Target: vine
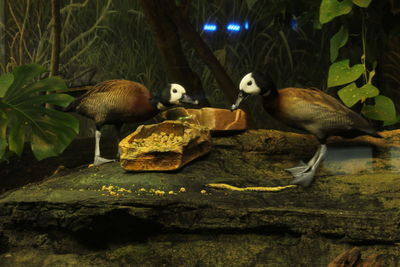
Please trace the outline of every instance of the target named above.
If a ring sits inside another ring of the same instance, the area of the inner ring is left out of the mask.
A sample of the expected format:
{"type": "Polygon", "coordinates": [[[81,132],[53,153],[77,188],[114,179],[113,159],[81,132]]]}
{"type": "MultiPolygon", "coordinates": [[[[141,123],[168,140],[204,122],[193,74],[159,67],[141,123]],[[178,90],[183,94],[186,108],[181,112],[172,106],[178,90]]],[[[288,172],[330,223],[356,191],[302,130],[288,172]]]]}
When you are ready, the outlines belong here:
{"type": "MultiPolygon", "coordinates": [[[[400,121],[397,115],[393,101],[389,98],[380,94],[379,89],[371,83],[375,75],[375,71],[377,64],[376,60],[373,64],[372,71],[368,69],[366,60],[367,56],[366,50],[367,36],[367,29],[365,19],[365,13],[362,9],[361,33],[362,49],[363,54],[360,59],[361,63],[350,66],[350,59],[342,59],[337,61],[339,54],[339,50],[347,44],[349,37],[348,29],[343,24],[337,33],[333,35],[330,41],[330,57],[331,63],[328,73],[328,87],[344,86],[337,92],[340,98],[346,106],[351,107],[360,101],[363,105],[361,112],[363,115],[371,119],[383,121],[385,125],[390,125],[400,121]],[[369,98],[374,98],[374,104],[370,105],[365,102],[369,98]],[[362,86],[358,87],[356,83],[363,76],[362,86]]],[[[320,23],[325,24],[340,16],[348,14],[351,12],[354,6],[364,9],[368,8],[372,0],[344,0],[340,2],[336,0],[322,0],[320,8],[320,23]]]]}

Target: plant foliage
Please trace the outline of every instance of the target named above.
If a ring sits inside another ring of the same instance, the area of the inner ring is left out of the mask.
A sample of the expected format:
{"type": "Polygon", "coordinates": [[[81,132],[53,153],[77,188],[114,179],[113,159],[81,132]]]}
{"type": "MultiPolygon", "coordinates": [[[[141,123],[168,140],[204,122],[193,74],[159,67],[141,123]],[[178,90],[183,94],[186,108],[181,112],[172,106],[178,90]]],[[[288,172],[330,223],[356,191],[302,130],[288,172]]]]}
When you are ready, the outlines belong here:
{"type": "Polygon", "coordinates": [[[54,94],[38,94],[41,93],[67,89],[65,83],[60,77],[51,77],[37,81],[33,80],[48,71],[41,66],[36,64],[17,66],[11,73],[0,76],[0,159],[4,159],[7,151],[9,151],[21,156],[25,142],[30,142],[31,148],[35,157],[39,160],[60,154],[67,147],[77,134],[79,130],[79,121],[73,116],[60,111],[53,110],[45,108],[43,105],[47,103],[66,108],[75,98],[66,94],[52,93],[54,94]]]}
{"type": "MultiPolygon", "coordinates": [[[[336,61],[338,57],[340,48],[347,44],[349,36],[348,30],[343,24],[337,33],[330,39],[330,58],[332,63],[329,68],[328,77],[328,87],[332,87],[346,85],[337,92],[344,104],[350,107],[359,102],[363,103],[362,113],[367,117],[376,120],[380,120],[384,122],[384,126],[396,123],[399,121],[396,115],[396,111],[393,101],[389,98],[378,94],[380,90],[372,84],[372,79],[375,74],[376,63],[375,62],[372,71],[368,70],[366,62],[366,30],[364,17],[363,17],[361,34],[363,47],[363,53],[361,56],[361,63],[350,67],[350,59],[343,59],[336,61]],[[366,98],[374,98],[375,105],[365,105],[366,98]],[[356,84],[361,76],[363,77],[363,84],[360,88],[356,84]]],[[[320,7],[320,21],[322,25],[338,17],[350,13],[355,5],[362,8],[367,8],[370,4],[372,0],[345,0],[340,2],[336,0],[322,0],[320,7]]]]}

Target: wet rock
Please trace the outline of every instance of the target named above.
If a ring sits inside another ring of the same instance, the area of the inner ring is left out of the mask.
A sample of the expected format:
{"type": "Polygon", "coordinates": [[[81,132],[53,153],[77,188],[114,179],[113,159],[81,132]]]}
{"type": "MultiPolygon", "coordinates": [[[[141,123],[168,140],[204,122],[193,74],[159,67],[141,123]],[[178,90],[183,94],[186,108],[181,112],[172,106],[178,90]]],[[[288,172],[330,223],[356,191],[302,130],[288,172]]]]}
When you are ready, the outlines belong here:
{"type": "Polygon", "coordinates": [[[185,120],[189,122],[197,124],[205,127],[212,131],[235,131],[246,130],[248,124],[247,115],[244,111],[240,109],[233,111],[226,109],[214,108],[210,108],[206,108],[196,109],[192,109],[176,108],[168,110],[160,114],[160,119],[177,120],[185,120]]]}
{"type": "MultiPolygon", "coordinates": [[[[316,181],[308,188],[293,188],[277,192],[233,191],[209,188],[209,183],[225,183],[239,187],[287,185],[292,178],[284,169],[293,166],[308,153],[312,154],[317,143],[313,136],[266,130],[253,130],[233,136],[214,137],[211,153],[188,164],[183,168],[172,172],[125,172],[116,162],[92,168],[85,167],[56,175],[39,183],[32,184],[0,195],[0,266],[11,266],[188,266],[326,266],[344,251],[359,243],[362,253],[363,267],[372,266],[384,256],[383,266],[397,266],[400,259],[398,244],[400,237],[400,195],[398,170],[387,168],[393,164],[384,158],[370,158],[372,170],[361,170],[356,172],[349,159],[356,163],[361,157],[353,157],[348,153],[342,158],[324,161],[316,174],[316,181]]],[[[395,144],[395,134],[391,134],[385,141],[390,144],[395,144]]],[[[91,144],[87,151],[93,152],[91,144]]]]}
{"type": "Polygon", "coordinates": [[[121,141],[119,145],[121,155],[120,160],[122,168],[129,171],[156,171],[175,170],[180,168],[191,161],[209,152],[211,148],[211,139],[209,130],[198,125],[187,122],[173,121],[166,121],[158,124],[146,125],[140,126],[136,131],[121,141]]]}

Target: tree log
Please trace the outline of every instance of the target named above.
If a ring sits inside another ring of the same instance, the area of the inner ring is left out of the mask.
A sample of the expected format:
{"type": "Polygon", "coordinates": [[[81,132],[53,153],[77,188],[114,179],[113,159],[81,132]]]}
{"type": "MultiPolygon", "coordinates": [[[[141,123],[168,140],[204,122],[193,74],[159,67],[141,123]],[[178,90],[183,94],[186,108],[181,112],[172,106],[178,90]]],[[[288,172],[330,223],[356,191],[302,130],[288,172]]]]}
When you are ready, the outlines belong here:
{"type": "Polygon", "coordinates": [[[182,36],[195,50],[198,55],[205,63],[209,68],[214,75],[217,81],[224,93],[228,100],[232,102],[236,99],[237,95],[237,91],[236,87],[231,79],[227,74],[223,67],[214,55],[211,50],[196,31],[192,25],[187,17],[183,15],[179,8],[176,5],[174,1],[165,1],[165,5],[167,12],[177,27],[182,36]]]}
{"type": "Polygon", "coordinates": [[[188,89],[189,93],[195,96],[199,101],[201,105],[207,105],[208,103],[206,98],[199,78],[191,69],[184,55],[176,27],[169,17],[166,11],[166,3],[170,1],[148,0],[140,0],[140,3],[143,9],[144,13],[153,32],[154,32],[157,45],[163,57],[169,77],[175,82],[180,83],[188,89]]]}

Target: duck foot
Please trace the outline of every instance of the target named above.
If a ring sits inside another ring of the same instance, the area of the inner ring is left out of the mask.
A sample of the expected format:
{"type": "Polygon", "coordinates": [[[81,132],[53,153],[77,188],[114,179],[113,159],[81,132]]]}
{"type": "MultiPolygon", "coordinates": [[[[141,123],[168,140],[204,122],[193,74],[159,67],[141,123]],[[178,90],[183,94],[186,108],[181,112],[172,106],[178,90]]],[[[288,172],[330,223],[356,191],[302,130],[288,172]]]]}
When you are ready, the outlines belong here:
{"type": "Polygon", "coordinates": [[[300,161],[299,164],[293,167],[285,169],[285,170],[289,172],[293,175],[294,175],[305,172],[310,166],[306,164],[302,161],[300,161]]]}
{"type": "Polygon", "coordinates": [[[96,157],[93,164],[95,166],[97,166],[107,163],[116,161],[113,159],[108,159],[100,157],[96,157]]]}
{"type": "Polygon", "coordinates": [[[307,187],[313,182],[315,173],[315,169],[311,169],[311,170],[304,172],[293,174],[294,178],[290,183],[290,184],[295,185],[299,185],[305,187],[307,187]]]}
{"type": "Polygon", "coordinates": [[[300,185],[304,187],[307,187],[313,182],[315,173],[321,163],[325,157],[327,150],[327,148],[325,144],[321,144],[320,148],[317,150],[315,154],[309,162],[303,166],[298,166],[294,167],[289,170],[292,174],[294,177],[290,184],[296,185],[300,185]]]}

